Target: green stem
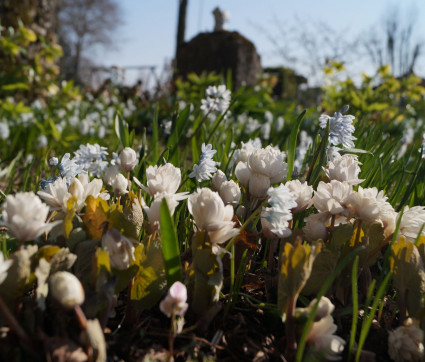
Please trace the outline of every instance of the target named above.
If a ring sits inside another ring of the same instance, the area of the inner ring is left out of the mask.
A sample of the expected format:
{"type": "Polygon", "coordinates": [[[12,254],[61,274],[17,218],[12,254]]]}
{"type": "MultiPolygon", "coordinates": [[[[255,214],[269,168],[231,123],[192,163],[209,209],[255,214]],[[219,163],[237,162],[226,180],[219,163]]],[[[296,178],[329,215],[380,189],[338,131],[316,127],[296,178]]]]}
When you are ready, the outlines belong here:
{"type": "Polygon", "coordinates": [[[309,167],[309,169],[306,178],[306,182],[309,184],[310,179],[312,175],[313,170],[318,157],[321,149],[323,146],[324,139],[322,139],[319,145],[314,154],[313,159],[309,167]]]}

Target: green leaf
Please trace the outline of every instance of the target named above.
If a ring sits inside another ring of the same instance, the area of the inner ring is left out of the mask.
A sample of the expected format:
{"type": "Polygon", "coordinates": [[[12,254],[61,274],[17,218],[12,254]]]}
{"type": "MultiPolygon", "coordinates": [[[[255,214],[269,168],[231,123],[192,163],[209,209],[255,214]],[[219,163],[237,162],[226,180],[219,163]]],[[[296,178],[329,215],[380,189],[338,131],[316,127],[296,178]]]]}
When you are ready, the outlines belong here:
{"type": "Polygon", "coordinates": [[[296,148],[297,142],[297,138],[301,123],[306,113],[305,109],[297,118],[297,119],[294,124],[290,135],[288,151],[288,159],[287,163],[288,167],[287,178],[288,181],[291,180],[291,175],[293,170],[295,158],[296,148]]]}
{"type": "Polygon", "coordinates": [[[120,114],[118,113],[117,112],[115,119],[115,131],[122,144],[123,147],[130,147],[130,142],[129,137],[128,126],[124,124],[124,122],[120,114]]]}
{"type": "Polygon", "coordinates": [[[29,90],[30,88],[28,84],[22,83],[14,83],[12,84],[4,85],[1,87],[3,91],[7,91],[24,90],[29,90]]]}
{"type": "Polygon", "coordinates": [[[173,221],[165,198],[163,198],[160,208],[160,229],[162,252],[164,261],[167,283],[169,287],[176,281],[182,281],[182,274],[179,249],[177,236],[173,221]]]}
{"type": "Polygon", "coordinates": [[[282,318],[286,312],[288,301],[295,298],[295,301],[310,276],[315,258],[320,252],[321,248],[321,244],[309,246],[308,244],[302,245],[298,239],[293,245],[289,242],[285,243],[281,256],[280,261],[281,266],[278,285],[278,309],[282,318]]]}
{"type": "Polygon", "coordinates": [[[145,248],[143,244],[137,246],[135,252],[136,264],[139,268],[133,280],[133,285],[131,289],[131,300],[136,309],[143,310],[149,309],[156,305],[163,295],[166,288],[166,281],[165,277],[163,256],[162,255],[160,242],[157,240],[153,240],[149,242],[147,247],[145,248]]]}

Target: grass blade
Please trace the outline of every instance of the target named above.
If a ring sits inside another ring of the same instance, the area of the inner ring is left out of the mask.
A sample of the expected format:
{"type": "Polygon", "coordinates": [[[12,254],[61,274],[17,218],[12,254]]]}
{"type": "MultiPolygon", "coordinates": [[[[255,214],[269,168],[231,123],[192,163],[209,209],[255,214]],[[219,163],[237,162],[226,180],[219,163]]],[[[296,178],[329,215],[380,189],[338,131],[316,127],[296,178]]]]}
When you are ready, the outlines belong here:
{"type": "Polygon", "coordinates": [[[160,208],[160,232],[161,236],[162,252],[164,261],[167,283],[170,287],[175,281],[182,281],[182,274],[177,236],[173,221],[165,198],[163,198],[160,208]]]}

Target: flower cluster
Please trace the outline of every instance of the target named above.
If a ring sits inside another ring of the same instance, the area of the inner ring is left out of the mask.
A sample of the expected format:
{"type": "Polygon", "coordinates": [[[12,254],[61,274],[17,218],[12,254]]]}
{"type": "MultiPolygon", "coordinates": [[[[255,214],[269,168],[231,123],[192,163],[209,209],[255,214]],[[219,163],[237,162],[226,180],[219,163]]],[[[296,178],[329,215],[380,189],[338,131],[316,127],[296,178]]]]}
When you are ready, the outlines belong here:
{"type": "Polygon", "coordinates": [[[326,128],[329,122],[329,140],[331,145],[337,146],[341,144],[347,148],[354,148],[354,143],[353,141],[357,139],[352,135],[355,130],[353,125],[353,121],[355,117],[351,115],[343,115],[342,112],[336,112],[333,117],[326,115],[321,115],[319,119],[321,129],[322,128],[326,128]]]}
{"type": "Polygon", "coordinates": [[[284,155],[278,150],[268,145],[266,148],[254,149],[250,154],[246,162],[241,161],[236,165],[235,173],[242,186],[246,188],[253,197],[260,199],[265,198],[271,185],[282,181],[287,172],[287,166],[284,160],[284,155]]]}
{"type": "Polygon", "coordinates": [[[212,112],[224,113],[227,109],[229,107],[231,98],[231,94],[230,90],[227,90],[225,85],[221,85],[219,86],[209,86],[206,91],[206,98],[201,101],[202,104],[201,107],[205,114],[212,112]]]}

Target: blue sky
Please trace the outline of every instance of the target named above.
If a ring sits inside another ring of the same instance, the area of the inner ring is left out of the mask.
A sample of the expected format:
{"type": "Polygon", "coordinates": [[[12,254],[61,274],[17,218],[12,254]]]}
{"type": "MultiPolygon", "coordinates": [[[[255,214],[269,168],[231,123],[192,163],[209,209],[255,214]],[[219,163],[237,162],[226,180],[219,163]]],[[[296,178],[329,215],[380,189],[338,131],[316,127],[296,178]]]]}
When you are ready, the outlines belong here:
{"type": "MultiPolygon", "coordinates": [[[[228,24],[228,30],[239,32],[254,43],[262,59],[263,66],[282,65],[282,58],[276,54],[276,48],[268,39],[266,33],[270,34],[282,44],[282,39],[279,39],[279,25],[284,28],[289,24],[297,29],[312,28],[320,22],[327,24],[336,31],[337,35],[348,41],[353,40],[354,36],[362,33],[367,35],[379,30],[374,25],[382,26],[382,18],[397,3],[401,20],[409,19],[412,13],[416,19],[416,29],[419,37],[425,41],[425,0],[405,0],[397,2],[385,0],[293,0],[189,0],[186,33],[186,40],[190,39],[200,32],[212,30],[214,25],[212,10],[217,6],[230,12],[230,20],[228,24]]],[[[116,33],[117,45],[115,50],[98,51],[97,62],[106,65],[128,66],[133,65],[155,65],[159,73],[164,64],[170,61],[174,55],[177,18],[178,0],[120,0],[123,24],[116,33]]],[[[424,58],[417,72],[425,76],[424,58]]],[[[367,61],[364,62],[364,70],[368,69],[367,61]]]]}

